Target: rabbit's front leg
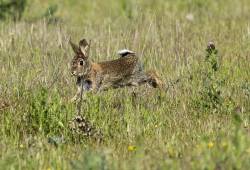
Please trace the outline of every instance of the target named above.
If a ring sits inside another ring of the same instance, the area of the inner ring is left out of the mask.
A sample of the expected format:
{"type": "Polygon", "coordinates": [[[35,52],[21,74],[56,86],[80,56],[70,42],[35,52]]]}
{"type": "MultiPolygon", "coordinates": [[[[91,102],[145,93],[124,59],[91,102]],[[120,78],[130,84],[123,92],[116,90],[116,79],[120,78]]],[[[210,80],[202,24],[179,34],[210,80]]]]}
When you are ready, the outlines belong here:
{"type": "Polygon", "coordinates": [[[81,86],[78,86],[77,89],[77,91],[73,98],[72,97],[71,102],[75,102],[79,99],[81,92],[81,86]]]}
{"type": "Polygon", "coordinates": [[[82,79],[84,78],[78,77],[77,80],[76,85],[77,83],[77,91],[75,95],[71,100],[71,102],[75,102],[80,99],[81,93],[82,92],[83,94],[86,90],[87,91],[91,90],[91,82],[87,80],[82,79]]]}

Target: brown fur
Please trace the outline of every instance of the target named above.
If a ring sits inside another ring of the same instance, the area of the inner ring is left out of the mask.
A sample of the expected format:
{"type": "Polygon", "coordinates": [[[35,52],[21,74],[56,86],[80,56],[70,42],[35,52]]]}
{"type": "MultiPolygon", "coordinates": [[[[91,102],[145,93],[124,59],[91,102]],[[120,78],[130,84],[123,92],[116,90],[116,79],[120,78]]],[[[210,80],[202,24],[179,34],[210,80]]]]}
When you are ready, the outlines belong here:
{"type": "Polygon", "coordinates": [[[78,89],[77,93],[72,100],[76,100],[79,96],[81,89],[81,85],[83,84],[85,90],[102,90],[110,88],[115,88],[127,86],[136,86],[142,84],[147,83],[154,87],[161,87],[162,82],[157,74],[153,71],[145,72],[137,67],[139,62],[138,57],[134,54],[129,54],[124,57],[121,57],[115,60],[101,62],[97,63],[90,61],[89,56],[89,48],[90,46],[85,39],[84,39],[79,42],[79,47],[71,42],[70,43],[75,53],[75,57],[73,58],[72,63],[71,71],[73,75],[77,77],[77,81],[78,89]]]}
{"type": "Polygon", "coordinates": [[[160,77],[156,71],[154,70],[149,70],[151,71],[147,71],[146,74],[148,76],[149,82],[154,88],[163,88],[163,83],[160,77]]]}
{"type": "Polygon", "coordinates": [[[127,57],[121,58],[114,60],[97,63],[91,63],[91,68],[92,68],[89,73],[89,74],[86,75],[85,79],[91,80],[93,83],[93,88],[97,87],[99,85],[94,83],[98,83],[98,78],[101,79],[99,83],[101,83],[104,85],[111,82],[114,82],[123,78],[131,75],[134,73],[134,69],[138,59],[136,56],[129,56],[127,57]]]}

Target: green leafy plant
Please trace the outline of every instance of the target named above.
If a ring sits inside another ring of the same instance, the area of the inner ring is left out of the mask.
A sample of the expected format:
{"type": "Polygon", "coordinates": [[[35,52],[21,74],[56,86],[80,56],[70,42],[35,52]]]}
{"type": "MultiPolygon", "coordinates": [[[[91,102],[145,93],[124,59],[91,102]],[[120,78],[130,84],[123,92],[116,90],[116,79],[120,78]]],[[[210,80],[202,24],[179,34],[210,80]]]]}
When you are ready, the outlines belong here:
{"type": "Polygon", "coordinates": [[[224,80],[220,77],[219,70],[220,72],[219,59],[218,50],[216,49],[214,44],[211,41],[206,48],[206,52],[205,61],[204,61],[202,66],[199,70],[198,76],[200,80],[199,91],[198,96],[195,97],[195,105],[201,109],[205,111],[209,110],[213,112],[217,112],[220,107],[222,106],[223,102],[223,98],[221,94],[221,89],[224,84],[224,80]]]}
{"type": "Polygon", "coordinates": [[[24,12],[27,2],[26,0],[1,0],[0,3],[0,19],[5,19],[9,18],[15,21],[17,21],[21,20],[23,12],[24,12]]]}
{"type": "Polygon", "coordinates": [[[26,129],[27,129],[29,133],[34,133],[41,132],[45,134],[45,135],[50,134],[58,134],[63,132],[61,131],[65,128],[66,122],[65,115],[67,115],[67,109],[65,105],[61,103],[59,96],[53,93],[52,97],[51,95],[50,97],[48,90],[45,88],[41,88],[39,91],[34,94],[33,93],[30,97],[30,104],[27,109],[27,111],[24,118],[24,121],[27,127],[26,129]]]}

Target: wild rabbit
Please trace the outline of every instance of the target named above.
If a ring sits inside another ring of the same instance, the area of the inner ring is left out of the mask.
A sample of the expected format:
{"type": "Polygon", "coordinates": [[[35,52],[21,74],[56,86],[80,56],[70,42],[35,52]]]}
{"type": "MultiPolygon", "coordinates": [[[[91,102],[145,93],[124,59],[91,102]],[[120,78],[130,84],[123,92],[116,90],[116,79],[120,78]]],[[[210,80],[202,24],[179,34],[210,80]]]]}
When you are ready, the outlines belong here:
{"type": "Polygon", "coordinates": [[[75,54],[72,60],[71,67],[71,74],[77,77],[77,85],[78,89],[76,95],[72,99],[72,101],[78,100],[82,87],[84,91],[95,90],[95,91],[104,90],[110,88],[117,88],[127,86],[135,86],[147,83],[154,87],[160,87],[162,83],[157,74],[152,71],[144,73],[139,63],[138,58],[134,52],[127,50],[121,50],[119,53],[121,57],[117,59],[113,60],[95,63],[90,60],[89,57],[90,44],[85,40],[87,39],[83,39],[79,42],[79,46],[75,44],[70,41],[71,46],[75,54]]]}

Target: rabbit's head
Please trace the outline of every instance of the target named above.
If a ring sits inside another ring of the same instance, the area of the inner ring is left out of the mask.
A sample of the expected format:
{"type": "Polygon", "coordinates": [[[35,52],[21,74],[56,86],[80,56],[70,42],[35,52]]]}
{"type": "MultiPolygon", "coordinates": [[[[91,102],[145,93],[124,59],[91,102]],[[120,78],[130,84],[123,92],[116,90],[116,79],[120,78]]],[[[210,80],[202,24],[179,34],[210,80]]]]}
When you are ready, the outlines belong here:
{"type": "Polygon", "coordinates": [[[89,50],[90,44],[85,40],[87,39],[82,39],[79,43],[79,45],[77,45],[75,44],[70,41],[70,44],[75,54],[72,60],[71,67],[71,74],[75,76],[81,77],[85,75],[89,72],[91,64],[88,58],[89,56],[89,50]]]}

